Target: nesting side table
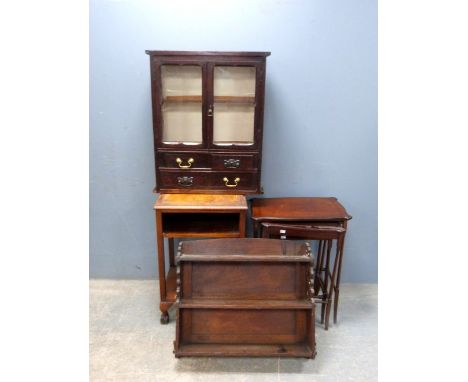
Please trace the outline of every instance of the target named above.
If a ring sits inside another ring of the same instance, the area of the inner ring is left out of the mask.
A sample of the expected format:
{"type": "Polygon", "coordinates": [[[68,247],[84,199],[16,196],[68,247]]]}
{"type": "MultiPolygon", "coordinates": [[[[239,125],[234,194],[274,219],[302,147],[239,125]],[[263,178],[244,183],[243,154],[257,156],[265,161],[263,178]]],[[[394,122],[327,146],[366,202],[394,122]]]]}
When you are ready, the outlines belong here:
{"type": "MultiPolygon", "coordinates": [[[[336,197],[287,197],[283,198],[258,198],[252,200],[252,215],[254,234],[255,237],[262,237],[262,223],[270,223],[300,225],[309,226],[311,225],[343,227],[346,231],[348,222],[352,217],[338,201],[336,197]]],[[[344,244],[344,236],[341,241],[339,250],[340,254],[339,262],[337,271],[334,300],[334,324],[337,320],[337,313],[339,297],[339,292],[344,244]]],[[[316,277],[320,277],[323,269],[316,269],[316,277]]]]}
{"type": "Polygon", "coordinates": [[[283,223],[325,225],[333,225],[347,228],[347,223],[352,217],[338,201],[336,197],[287,197],[283,198],[260,198],[252,199],[252,218],[255,238],[262,236],[260,223],[264,222],[275,223],[283,223]]]}
{"type": "Polygon", "coordinates": [[[168,310],[176,299],[176,270],[174,258],[174,238],[241,238],[245,237],[246,214],[248,209],[246,199],[244,195],[202,194],[161,194],[154,205],[156,217],[156,231],[159,275],[161,323],[166,325],[169,321],[168,310]],[[169,251],[169,267],[166,275],[165,247],[164,241],[166,237],[168,239],[169,251]]]}

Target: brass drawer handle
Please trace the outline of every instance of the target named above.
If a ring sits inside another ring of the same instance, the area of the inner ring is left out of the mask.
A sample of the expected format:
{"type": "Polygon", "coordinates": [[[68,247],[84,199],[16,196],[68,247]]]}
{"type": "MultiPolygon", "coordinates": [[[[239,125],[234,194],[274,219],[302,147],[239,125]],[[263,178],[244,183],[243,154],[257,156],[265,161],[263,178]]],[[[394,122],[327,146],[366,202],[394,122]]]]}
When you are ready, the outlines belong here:
{"type": "Polygon", "coordinates": [[[194,163],[194,159],[193,158],[189,158],[187,162],[189,164],[187,165],[182,165],[183,161],[181,158],[177,158],[176,161],[177,165],[178,163],[179,168],[190,168],[193,163],[194,163]]]}
{"type": "Polygon", "coordinates": [[[238,177],[234,179],[234,183],[236,184],[227,184],[229,183],[229,179],[226,177],[224,177],[223,180],[225,184],[226,187],[231,187],[229,188],[237,187],[238,183],[240,182],[240,178],[238,178],[238,177]]]}
{"type": "Polygon", "coordinates": [[[239,168],[240,166],[240,160],[238,159],[225,159],[224,162],[224,167],[227,168],[239,168]]]}
{"type": "Polygon", "coordinates": [[[192,186],[193,184],[193,177],[190,177],[184,176],[182,177],[177,177],[178,184],[181,186],[188,187],[192,186]]]}

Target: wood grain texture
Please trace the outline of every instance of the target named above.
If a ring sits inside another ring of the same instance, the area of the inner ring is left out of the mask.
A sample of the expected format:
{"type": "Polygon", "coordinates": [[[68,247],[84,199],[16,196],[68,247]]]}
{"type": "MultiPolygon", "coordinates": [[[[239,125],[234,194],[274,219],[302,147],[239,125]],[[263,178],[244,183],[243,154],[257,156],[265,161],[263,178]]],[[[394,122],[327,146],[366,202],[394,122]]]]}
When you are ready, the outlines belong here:
{"type": "Polygon", "coordinates": [[[154,205],[154,209],[163,211],[168,210],[178,210],[182,212],[189,210],[206,210],[210,211],[217,210],[247,210],[247,202],[245,196],[241,195],[224,195],[202,194],[161,194],[154,205]]]}

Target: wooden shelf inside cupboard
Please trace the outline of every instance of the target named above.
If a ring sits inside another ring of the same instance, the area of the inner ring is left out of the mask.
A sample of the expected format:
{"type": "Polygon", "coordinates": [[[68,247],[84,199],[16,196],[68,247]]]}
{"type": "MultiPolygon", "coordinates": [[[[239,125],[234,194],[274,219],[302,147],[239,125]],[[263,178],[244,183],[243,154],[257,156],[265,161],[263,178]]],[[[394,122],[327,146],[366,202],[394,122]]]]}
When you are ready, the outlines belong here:
{"type": "MultiPolygon", "coordinates": [[[[240,103],[255,104],[255,97],[251,96],[214,96],[214,103],[240,103]]],[[[164,102],[182,103],[189,102],[202,102],[203,99],[202,96],[192,95],[181,95],[177,96],[167,96],[164,98],[164,102]]]]}

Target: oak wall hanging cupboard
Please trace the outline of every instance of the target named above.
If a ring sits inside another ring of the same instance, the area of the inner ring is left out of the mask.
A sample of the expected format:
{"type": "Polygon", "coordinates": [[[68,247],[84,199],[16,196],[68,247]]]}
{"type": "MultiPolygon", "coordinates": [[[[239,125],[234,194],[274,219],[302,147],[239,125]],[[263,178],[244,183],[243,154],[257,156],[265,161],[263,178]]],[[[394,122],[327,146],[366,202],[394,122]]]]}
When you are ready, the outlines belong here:
{"type": "Polygon", "coordinates": [[[220,193],[253,194],[262,192],[260,182],[266,61],[269,52],[194,52],[172,51],[146,51],[150,58],[154,141],[157,185],[154,192],[169,193],[220,193]]]}

